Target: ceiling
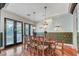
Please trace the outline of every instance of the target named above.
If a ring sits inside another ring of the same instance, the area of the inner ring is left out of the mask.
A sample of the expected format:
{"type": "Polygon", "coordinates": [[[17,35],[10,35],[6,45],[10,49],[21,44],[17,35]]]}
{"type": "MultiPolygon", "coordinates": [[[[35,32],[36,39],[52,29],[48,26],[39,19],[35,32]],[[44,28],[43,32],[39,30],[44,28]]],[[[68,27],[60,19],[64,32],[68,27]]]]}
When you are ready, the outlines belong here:
{"type": "Polygon", "coordinates": [[[46,15],[46,17],[49,17],[54,16],[58,14],[67,13],[68,11],[69,4],[67,3],[9,3],[6,9],[5,7],[5,10],[7,10],[23,17],[29,18],[27,19],[34,21],[38,21],[38,22],[44,19],[45,15],[44,17],[45,14],[45,11],[44,6],[47,6],[46,15]],[[36,14],[33,14],[33,12],[36,12],[36,14]],[[29,16],[29,14],[30,14],[30,15],[29,16]]]}

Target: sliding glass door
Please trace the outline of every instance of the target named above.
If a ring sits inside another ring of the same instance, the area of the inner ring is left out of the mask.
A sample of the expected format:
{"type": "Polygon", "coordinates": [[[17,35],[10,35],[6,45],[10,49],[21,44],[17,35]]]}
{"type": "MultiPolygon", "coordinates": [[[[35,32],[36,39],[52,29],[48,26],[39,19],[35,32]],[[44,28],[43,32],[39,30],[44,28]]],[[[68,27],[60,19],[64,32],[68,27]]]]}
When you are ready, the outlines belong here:
{"type": "Polygon", "coordinates": [[[21,43],[23,38],[22,37],[22,22],[16,22],[16,43],[21,43]]]}
{"type": "Polygon", "coordinates": [[[29,32],[29,24],[26,24],[25,22],[24,27],[24,32],[25,36],[29,36],[30,35],[29,32]]]}
{"type": "Polygon", "coordinates": [[[25,23],[24,26],[24,32],[25,36],[28,36],[26,37],[31,36],[33,35],[33,25],[25,23]]]}
{"type": "Polygon", "coordinates": [[[5,27],[6,27],[5,30],[5,36],[6,34],[5,39],[6,37],[5,44],[6,46],[14,44],[14,21],[10,20],[6,20],[5,27]]]}
{"type": "Polygon", "coordinates": [[[30,25],[30,36],[33,36],[33,25],[30,25]]]}
{"type": "Polygon", "coordinates": [[[5,24],[4,28],[5,28],[4,34],[5,42],[5,47],[9,46],[16,45],[23,42],[23,29],[22,31],[23,27],[22,29],[23,25],[22,22],[13,20],[8,18],[6,18],[5,21],[4,26],[5,24]]]}

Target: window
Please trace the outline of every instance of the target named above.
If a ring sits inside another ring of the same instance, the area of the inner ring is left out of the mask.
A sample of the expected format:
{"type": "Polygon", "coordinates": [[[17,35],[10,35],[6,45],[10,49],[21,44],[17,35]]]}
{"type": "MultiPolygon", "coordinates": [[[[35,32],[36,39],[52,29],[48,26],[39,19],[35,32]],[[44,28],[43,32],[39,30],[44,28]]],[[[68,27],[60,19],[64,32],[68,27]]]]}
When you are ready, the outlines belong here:
{"type": "Polygon", "coordinates": [[[24,34],[27,36],[29,36],[29,24],[25,24],[24,29],[25,27],[24,32],[24,34]]]}
{"type": "Polygon", "coordinates": [[[30,35],[33,36],[33,25],[30,25],[30,35]]]}

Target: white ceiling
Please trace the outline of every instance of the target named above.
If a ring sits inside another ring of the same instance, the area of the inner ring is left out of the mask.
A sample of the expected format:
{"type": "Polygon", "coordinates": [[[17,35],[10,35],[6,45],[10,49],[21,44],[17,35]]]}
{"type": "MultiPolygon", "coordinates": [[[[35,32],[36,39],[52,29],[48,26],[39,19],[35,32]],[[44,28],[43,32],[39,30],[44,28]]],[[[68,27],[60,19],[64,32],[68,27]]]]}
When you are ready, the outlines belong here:
{"type": "Polygon", "coordinates": [[[16,14],[27,18],[33,21],[40,21],[44,19],[44,17],[45,11],[44,6],[47,6],[47,16],[46,17],[54,16],[58,14],[67,13],[68,11],[69,4],[67,3],[11,3],[7,6],[6,10],[7,10],[16,14]],[[27,16],[27,14],[31,14],[31,16],[27,16]],[[34,16],[33,12],[37,12],[36,13],[34,16]]]}

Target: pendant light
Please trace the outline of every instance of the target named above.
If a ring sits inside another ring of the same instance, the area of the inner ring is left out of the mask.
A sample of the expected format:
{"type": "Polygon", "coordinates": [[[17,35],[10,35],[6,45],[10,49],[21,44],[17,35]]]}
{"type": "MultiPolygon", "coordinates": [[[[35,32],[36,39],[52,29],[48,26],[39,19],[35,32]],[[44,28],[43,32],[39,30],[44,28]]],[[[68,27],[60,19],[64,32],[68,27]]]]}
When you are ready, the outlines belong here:
{"type": "Polygon", "coordinates": [[[47,6],[44,7],[45,11],[45,16],[43,24],[44,28],[45,32],[46,31],[48,23],[47,24],[46,16],[46,12],[47,6]]]}
{"type": "MultiPolygon", "coordinates": [[[[34,25],[33,27],[34,33],[36,29],[36,28],[34,25]]],[[[35,21],[35,16],[36,12],[33,12],[34,18],[35,21]]]]}

